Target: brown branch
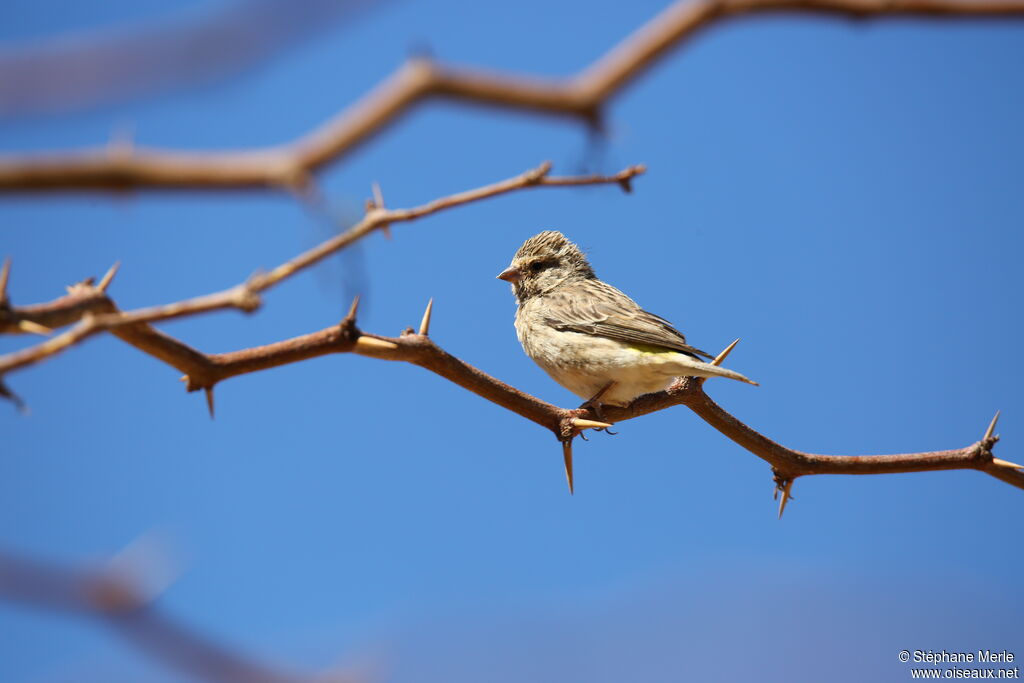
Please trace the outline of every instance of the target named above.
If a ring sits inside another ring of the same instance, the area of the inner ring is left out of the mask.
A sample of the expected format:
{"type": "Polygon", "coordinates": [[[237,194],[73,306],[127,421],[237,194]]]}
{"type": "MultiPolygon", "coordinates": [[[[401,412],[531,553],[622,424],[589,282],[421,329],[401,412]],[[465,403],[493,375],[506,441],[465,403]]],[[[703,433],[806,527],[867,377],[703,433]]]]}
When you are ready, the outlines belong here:
{"type": "Polygon", "coordinates": [[[887,455],[844,456],[811,454],[787,448],[752,429],[715,403],[703,390],[703,380],[685,377],[665,391],[640,397],[627,407],[604,406],[599,417],[590,409],[563,409],[536,398],[498,380],[445,352],[425,335],[409,333],[397,338],[366,335],[357,330],[353,310],[339,326],[287,341],[237,352],[210,356],[211,369],[200,381],[190,378],[190,389],[207,388],[226,378],[330,353],[352,352],[380,359],[408,362],[426,369],[553,432],[557,438],[568,444],[583,428],[598,428],[678,405],[685,405],[717,430],[747,450],[768,462],[786,491],[796,477],[817,474],[882,474],[960,469],[979,470],[1024,489],[1024,472],[1013,464],[993,458],[992,449],[999,438],[994,433],[995,420],[980,441],[956,450],[887,455]]]}
{"type": "Polygon", "coordinates": [[[313,174],[374,135],[422,99],[437,97],[579,118],[592,124],[599,120],[599,111],[609,99],[674,47],[702,29],[726,18],[769,13],[800,13],[834,15],[858,18],[909,16],[936,18],[1024,17],[1024,0],[679,0],[577,75],[567,79],[549,80],[442,66],[423,59],[412,59],[358,102],[300,139],[280,146],[238,151],[185,151],[141,148],[114,144],[99,149],[0,158],[0,192],[143,188],[183,189],[268,188],[306,188],[313,174]]]}
{"type": "MultiPolygon", "coordinates": [[[[905,454],[843,456],[806,453],[785,447],[751,428],[719,406],[703,391],[703,379],[683,378],[665,391],[639,397],[626,407],[604,406],[599,416],[590,408],[570,410],[555,407],[517,390],[448,355],[424,336],[409,334],[397,339],[380,338],[394,345],[393,349],[353,350],[361,354],[389,360],[402,360],[424,367],[489,400],[548,428],[563,442],[568,442],[583,429],[627,420],[678,405],[684,405],[724,435],[771,465],[785,497],[794,479],[800,476],[819,474],[883,474],[960,469],[979,470],[1024,490],[1024,472],[1021,467],[993,457],[992,450],[999,437],[994,434],[995,419],[980,441],[959,449],[905,454]]],[[[571,484],[571,465],[567,470],[571,484]]]]}
{"type": "Polygon", "coordinates": [[[217,683],[290,683],[342,680],[339,676],[307,675],[282,671],[235,652],[165,615],[154,605],[155,595],[145,595],[139,588],[145,577],[134,576],[113,564],[106,569],[69,569],[0,552],[0,597],[32,606],[83,614],[102,620],[126,640],[158,661],[189,676],[217,683]]]}
{"type": "MultiPolygon", "coordinates": [[[[768,462],[780,481],[790,482],[797,477],[816,474],[882,474],[975,468],[1020,488],[1024,488],[1024,474],[1018,466],[993,458],[992,449],[999,438],[993,434],[995,420],[980,441],[956,450],[902,454],[845,456],[812,454],[788,448],[759,433],[724,410],[704,392],[702,379],[684,378],[665,391],[639,397],[626,407],[604,406],[598,416],[591,408],[563,409],[535,398],[490,376],[443,351],[426,336],[410,333],[394,338],[365,335],[356,329],[351,313],[340,326],[277,344],[211,357],[215,369],[203,379],[208,382],[329,353],[350,352],[381,359],[404,361],[423,367],[476,394],[550,430],[562,441],[568,442],[584,428],[598,428],[679,405],[685,405],[710,425],[742,447],[768,462]],[[366,338],[377,342],[360,345],[366,338]]],[[[206,383],[192,383],[191,388],[206,388],[206,383]]]]}
{"type": "MultiPolygon", "coordinates": [[[[334,353],[353,353],[378,359],[405,362],[422,367],[549,430],[562,442],[567,478],[572,492],[572,440],[586,428],[599,428],[683,404],[732,441],[771,464],[780,496],[780,517],[790,496],[793,481],[800,476],[819,474],[886,474],[959,469],[977,469],[1019,488],[1024,488],[1024,472],[1020,466],[994,457],[992,451],[999,438],[995,433],[995,418],[979,441],[960,449],[902,454],[845,456],[815,454],[789,449],[751,428],[714,402],[703,390],[704,379],[683,377],[665,391],[641,396],[625,407],[603,406],[600,416],[589,407],[565,410],[508,385],[444,351],[427,336],[434,302],[429,302],[417,334],[410,329],[395,339],[362,332],[356,325],[358,298],[339,325],[284,341],[233,352],[207,355],[153,329],[159,342],[125,339],[130,343],[186,373],[185,380],[188,391],[205,390],[211,401],[214,385],[229,378],[334,353]]],[[[712,363],[718,365],[732,351],[738,341],[731,344],[712,363]]],[[[115,334],[133,329],[129,327],[114,330],[115,334]]]]}
{"type": "Polygon", "coordinates": [[[566,411],[536,398],[498,380],[440,349],[427,335],[409,332],[395,339],[361,332],[356,325],[357,302],[341,323],[313,333],[270,344],[227,353],[205,354],[161,333],[161,342],[155,349],[146,343],[132,343],[138,348],[184,372],[187,391],[203,390],[210,392],[220,382],[235,376],[260,371],[333,353],[352,353],[385,360],[404,361],[424,368],[531,421],[559,433],[564,420],[577,417],[572,411],[566,411]]]}
{"type": "MultiPolygon", "coordinates": [[[[110,272],[96,288],[88,281],[69,288],[69,295],[48,303],[18,308],[9,306],[4,288],[0,288],[0,332],[23,332],[25,323],[52,327],[79,320],[74,327],[37,345],[0,356],[0,375],[40,362],[108,329],[127,342],[177,367],[187,374],[203,376],[205,363],[192,349],[151,327],[149,323],[230,308],[251,312],[260,306],[260,293],[372,233],[396,223],[409,222],[441,211],[514,191],[532,188],[618,184],[628,191],[631,179],[645,171],[643,165],[632,166],[612,176],[583,176],[549,177],[551,163],[545,162],[536,168],[500,182],[435,200],[414,208],[389,210],[374,203],[361,221],[349,229],[265,273],[258,273],[245,282],[223,291],[173,303],[121,312],[107,296],[105,290],[113,276],[110,272]]],[[[0,283],[9,271],[9,266],[0,273],[0,283]]]]}

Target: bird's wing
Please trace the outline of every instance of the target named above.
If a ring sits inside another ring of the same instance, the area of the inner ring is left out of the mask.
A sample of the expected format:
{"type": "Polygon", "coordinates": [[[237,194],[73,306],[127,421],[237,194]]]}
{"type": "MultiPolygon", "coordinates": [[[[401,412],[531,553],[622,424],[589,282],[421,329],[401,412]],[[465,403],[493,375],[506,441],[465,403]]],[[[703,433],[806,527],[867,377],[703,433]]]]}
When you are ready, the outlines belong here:
{"type": "Polygon", "coordinates": [[[696,357],[703,356],[710,359],[711,355],[687,344],[684,336],[663,318],[643,310],[633,300],[617,289],[601,281],[590,279],[564,285],[545,295],[549,305],[545,323],[560,331],[570,331],[598,336],[624,342],[653,346],[682,352],[696,357]]]}

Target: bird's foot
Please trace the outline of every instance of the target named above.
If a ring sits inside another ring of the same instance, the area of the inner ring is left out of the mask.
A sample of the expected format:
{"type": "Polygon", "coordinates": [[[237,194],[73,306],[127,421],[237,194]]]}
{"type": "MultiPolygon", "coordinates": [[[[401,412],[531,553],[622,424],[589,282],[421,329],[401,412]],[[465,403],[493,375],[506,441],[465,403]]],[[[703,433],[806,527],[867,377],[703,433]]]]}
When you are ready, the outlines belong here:
{"type": "MultiPolygon", "coordinates": [[[[579,410],[592,412],[600,422],[606,422],[603,414],[602,405],[600,398],[606,394],[616,382],[610,381],[605,385],[592,397],[579,406],[579,410]]],[[[617,432],[612,432],[608,427],[598,427],[594,431],[603,431],[610,435],[617,435],[617,432]]]]}

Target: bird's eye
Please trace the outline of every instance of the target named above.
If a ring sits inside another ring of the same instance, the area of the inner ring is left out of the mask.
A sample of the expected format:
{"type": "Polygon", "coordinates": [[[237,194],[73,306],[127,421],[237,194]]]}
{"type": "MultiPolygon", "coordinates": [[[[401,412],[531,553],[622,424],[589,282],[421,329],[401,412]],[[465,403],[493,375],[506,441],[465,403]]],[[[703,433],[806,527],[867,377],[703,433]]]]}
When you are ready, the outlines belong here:
{"type": "Polygon", "coordinates": [[[539,261],[531,263],[528,269],[533,273],[537,273],[541,271],[545,267],[546,263],[539,261]]]}

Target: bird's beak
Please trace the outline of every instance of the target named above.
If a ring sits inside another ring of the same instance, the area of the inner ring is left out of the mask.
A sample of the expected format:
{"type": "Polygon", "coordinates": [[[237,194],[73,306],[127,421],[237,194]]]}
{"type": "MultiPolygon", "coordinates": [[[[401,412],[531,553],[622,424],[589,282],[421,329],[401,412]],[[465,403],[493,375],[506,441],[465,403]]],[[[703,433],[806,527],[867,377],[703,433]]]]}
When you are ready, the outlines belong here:
{"type": "Polygon", "coordinates": [[[522,275],[521,270],[511,266],[496,276],[499,279],[512,283],[516,283],[521,279],[522,275]]]}

